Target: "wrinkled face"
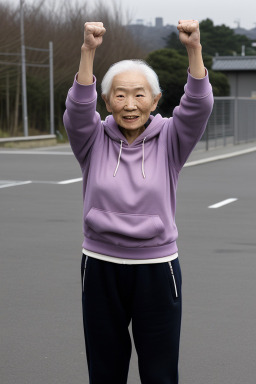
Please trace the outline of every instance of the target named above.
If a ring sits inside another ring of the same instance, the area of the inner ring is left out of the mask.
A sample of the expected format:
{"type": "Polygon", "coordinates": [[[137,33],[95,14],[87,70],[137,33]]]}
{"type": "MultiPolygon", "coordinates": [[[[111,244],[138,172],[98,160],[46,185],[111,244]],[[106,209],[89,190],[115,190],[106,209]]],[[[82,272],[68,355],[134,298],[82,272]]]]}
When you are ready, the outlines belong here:
{"type": "Polygon", "coordinates": [[[144,126],[148,119],[151,112],[155,110],[158,102],[162,94],[153,97],[151,88],[145,76],[139,72],[129,71],[118,74],[114,78],[109,96],[104,98],[108,112],[111,112],[117,124],[121,127],[127,130],[136,130],[144,126]]]}

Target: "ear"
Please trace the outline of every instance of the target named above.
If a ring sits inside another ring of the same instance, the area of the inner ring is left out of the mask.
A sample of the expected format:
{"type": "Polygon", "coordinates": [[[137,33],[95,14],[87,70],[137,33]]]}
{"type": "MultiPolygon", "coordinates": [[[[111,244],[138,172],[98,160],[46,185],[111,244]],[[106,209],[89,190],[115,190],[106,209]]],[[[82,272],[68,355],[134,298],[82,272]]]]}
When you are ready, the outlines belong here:
{"type": "Polygon", "coordinates": [[[157,107],[159,101],[162,95],[160,92],[159,94],[154,97],[153,102],[151,109],[151,112],[155,111],[155,110],[157,107]]]}
{"type": "Polygon", "coordinates": [[[105,103],[107,111],[111,113],[112,113],[112,109],[111,109],[108,97],[106,95],[102,94],[101,96],[105,103]]]}

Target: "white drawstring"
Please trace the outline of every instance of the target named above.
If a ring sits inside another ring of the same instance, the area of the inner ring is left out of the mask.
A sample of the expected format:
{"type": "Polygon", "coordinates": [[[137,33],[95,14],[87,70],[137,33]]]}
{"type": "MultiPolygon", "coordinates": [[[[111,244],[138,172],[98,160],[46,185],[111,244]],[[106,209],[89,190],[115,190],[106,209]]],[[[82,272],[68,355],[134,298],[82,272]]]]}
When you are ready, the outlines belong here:
{"type": "MultiPolygon", "coordinates": [[[[145,165],[144,167],[145,158],[144,143],[145,145],[146,136],[143,140],[142,145],[142,174],[144,179],[146,178],[145,171],[145,165]]],[[[120,147],[118,159],[115,171],[114,172],[113,177],[115,177],[117,173],[120,163],[121,158],[122,150],[123,141],[121,139],[120,142],[120,147]]]]}
{"type": "Polygon", "coordinates": [[[142,174],[144,179],[146,178],[144,166],[144,159],[145,155],[144,152],[144,145],[146,138],[146,136],[143,140],[142,147],[142,174]]]}
{"type": "Polygon", "coordinates": [[[120,142],[120,149],[118,159],[117,165],[114,173],[113,177],[115,177],[119,167],[121,157],[122,149],[122,145],[123,141],[121,139],[120,142]]]}

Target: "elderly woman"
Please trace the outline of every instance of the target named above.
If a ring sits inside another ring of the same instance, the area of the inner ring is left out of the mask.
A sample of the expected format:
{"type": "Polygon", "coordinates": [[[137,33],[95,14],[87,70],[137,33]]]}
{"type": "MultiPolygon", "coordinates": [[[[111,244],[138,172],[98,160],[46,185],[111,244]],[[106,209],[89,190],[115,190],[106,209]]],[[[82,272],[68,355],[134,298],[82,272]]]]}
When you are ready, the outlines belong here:
{"type": "Polygon", "coordinates": [[[178,234],[175,222],[176,192],[179,173],[192,150],[204,132],[213,104],[212,91],[202,57],[198,22],[193,20],[180,20],[178,26],[180,39],[187,49],[189,61],[188,79],[180,105],[174,109],[173,118],[164,118],[158,113],[155,117],[150,113],[155,111],[161,95],[157,75],[147,64],[141,61],[126,60],[115,64],[109,69],[102,82],[102,96],[110,114],[103,122],[96,110],[96,80],[93,74],[93,64],[96,48],[101,44],[105,29],[100,22],[86,23],[79,70],[67,97],[64,121],[73,151],[81,167],[83,176],[84,224],[83,254],[81,271],[82,279],[82,296],[84,329],[90,384],[126,384],[131,353],[131,340],[128,328],[131,321],[134,341],[138,356],[140,378],[143,384],[178,384],[178,363],[181,317],[181,275],[176,242],[178,234]]]}

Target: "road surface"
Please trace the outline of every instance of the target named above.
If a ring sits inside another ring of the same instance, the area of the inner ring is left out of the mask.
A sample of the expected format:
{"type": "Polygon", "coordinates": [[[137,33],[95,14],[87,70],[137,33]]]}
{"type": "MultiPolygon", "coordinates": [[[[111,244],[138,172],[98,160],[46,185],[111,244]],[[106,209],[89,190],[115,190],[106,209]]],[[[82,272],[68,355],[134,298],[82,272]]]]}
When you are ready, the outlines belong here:
{"type": "MultiPolygon", "coordinates": [[[[0,150],[0,309],[0,368],[1,384],[89,384],[88,378],[82,327],[80,269],[82,234],[82,187],[80,169],[68,147],[63,147],[34,150],[0,150]]],[[[256,152],[240,156],[184,168],[181,173],[178,189],[177,220],[179,232],[179,253],[183,277],[183,310],[180,364],[180,384],[255,384],[256,370],[256,277],[256,152]],[[208,208],[224,201],[218,208],[208,208]]],[[[133,348],[128,384],[140,383],[137,366],[136,354],[133,348]]]]}

